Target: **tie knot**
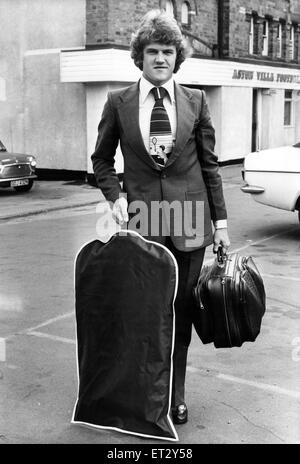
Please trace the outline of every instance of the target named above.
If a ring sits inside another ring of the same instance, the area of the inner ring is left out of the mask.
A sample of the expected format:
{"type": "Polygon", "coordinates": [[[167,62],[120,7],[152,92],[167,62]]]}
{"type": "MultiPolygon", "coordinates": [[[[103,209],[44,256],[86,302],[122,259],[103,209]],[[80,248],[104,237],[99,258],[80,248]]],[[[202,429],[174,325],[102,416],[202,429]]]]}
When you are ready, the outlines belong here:
{"type": "Polygon", "coordinates": [[[163,87],[153,87],[151,90],[151,91],[153,94],[156,101],[164,98],[167,94],[167,90],[163,87]]]}

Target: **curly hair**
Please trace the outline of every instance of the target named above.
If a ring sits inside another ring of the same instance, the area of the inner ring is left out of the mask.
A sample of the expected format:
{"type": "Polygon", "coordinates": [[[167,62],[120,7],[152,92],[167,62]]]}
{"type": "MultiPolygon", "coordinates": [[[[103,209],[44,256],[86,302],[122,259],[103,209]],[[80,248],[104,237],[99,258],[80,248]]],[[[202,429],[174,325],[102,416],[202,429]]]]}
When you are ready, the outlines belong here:
{"type": "Polygon", "coordinates": [[[185,59],[190,55],[191,51],[187,43],[183,37],[180,29],[175,19],[164,12],[160,10],[150,10],[143,18],[139,28],[135,34],[133,34],[130,46],[131,50],[131,57],[134,61],[135,65],[141,70],[143,70],[143,52],[145,47],[151,43],[160,43],[166,45],[175,45],[177,54],[173,73],[176,73],[185,59]]]}

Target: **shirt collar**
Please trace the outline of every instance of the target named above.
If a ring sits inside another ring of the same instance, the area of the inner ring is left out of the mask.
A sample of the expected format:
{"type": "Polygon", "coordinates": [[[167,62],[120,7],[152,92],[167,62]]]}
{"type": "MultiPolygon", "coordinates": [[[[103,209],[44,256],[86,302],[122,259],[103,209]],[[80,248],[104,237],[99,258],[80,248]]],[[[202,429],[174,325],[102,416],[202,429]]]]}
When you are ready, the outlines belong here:
{"type": "MultiPolygon", "coordinates": [[[[139,86],[140,94],[140,103],[144,103],[151,90],[154,86],[154,85],[142,76],[141,77],[139,86]]],[[[167,82],[162,85],[167,91],[169,96],[172,103],[175,102],[174,81],[173,77],[167,81],[167,82]]]]}

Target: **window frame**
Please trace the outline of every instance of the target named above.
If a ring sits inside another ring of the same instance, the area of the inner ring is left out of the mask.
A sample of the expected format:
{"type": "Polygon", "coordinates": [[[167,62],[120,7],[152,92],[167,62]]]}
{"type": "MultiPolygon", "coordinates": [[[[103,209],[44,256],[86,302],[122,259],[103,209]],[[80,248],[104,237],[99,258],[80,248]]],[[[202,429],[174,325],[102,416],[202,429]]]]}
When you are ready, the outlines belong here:
{"type": "Polygon", "coordinates": [[[293,24],[290,25],[289,36],[289,58],[290,60],[294,60],[295,58],[295,28],[293,24]]]}
{"type": "Polygon", "coordinates": [[[254,53],[254,18],[253,14],[250,18],[250,22],[249,33],[248,37],[249,37],[249,44],[248,50],[250,55],[253,55],[254,53]]]}
{"type": "Polygon", "coordinates": [[[264,19],[263,22],[263,29],[264,27],[263,34],[263,43],[262,52],[262,56],[268,56],[269,52],[269,21],[268,19],[264,19]]]}
{"type": "Polygon", "coordinates": [[[282,49],[283,51],[282,42],[282,24],[279,20],[277,27],[277,33],[276,37],[277,43],[276,57],[278,58],[282,58],[282,49]]]}
{"type": "Polygon", "coordinates": [[[181,24],[184,26],[190,26],[190,7],[189,2],[185,1],[184,1],[181,6],[181,24]],[[186,15],[187,20],[185,23],[183,20],[183,12],[184,6],[186,9],[185,13],[186,15]]]}

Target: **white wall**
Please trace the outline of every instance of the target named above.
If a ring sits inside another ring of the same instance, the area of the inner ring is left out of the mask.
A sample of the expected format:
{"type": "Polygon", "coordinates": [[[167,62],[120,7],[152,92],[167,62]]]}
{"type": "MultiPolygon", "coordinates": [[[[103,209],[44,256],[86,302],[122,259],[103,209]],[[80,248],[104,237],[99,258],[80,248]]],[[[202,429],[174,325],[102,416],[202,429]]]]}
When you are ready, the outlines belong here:
{"type": "Polygon", "coordinates": [[[221,134],[218,149],[220,153],[219,161],[224,161],[241,158],[251,151],[252,110],[252,88],[240,87],[221,87],[221,99],[220,106],[222,126],[220,130],[221,134]]]}
{"type": "Polygon", "coordinates": [[[59,52],[45,54],[29,55],[24,58],[24,83],[23,87],[24,101],[24,152],[36,155],[38,168],[51,169],[61,169],[86,171],[86,127],[85,86],[81,84],[61,84],[59,78],[60,73],[59,58],[59,52]]]}
{"type": "MultiPolygon", "coordinates": [[[[86,102],[87,124],[87,173],[93,173],[92,163],[90,158],[92,153],[94,152],[98,131],[98,126],[107,97],[108,91],[121,88],[128,86],[128,83],[96,83],[86,84],[86,102]]],[[[123,161],[123,157],[119,146],[118,145],[115,161],[115,168],[117,173],[122,173],[124,164],[123,161]]]]}
{"type": "Polygon", "coordinates": [[[272,148],[285,145],[290,145],[300,140],[300,106],[298,101],[296,100],[297,96],[297,91],[293,91],[294,105],[292,121],[291,126],[284,127],[284,90],[278,89],[269,96],[265,95],[262,95],[262,110],[261,133],[261,149],[272,148]]]}
{"type": "MultiPolygon", "coordinates": [[[[284,145],[289,145],[293,144],[297,141],[296,136],[297,130],[297,126],[299,126],[300,120],[300,113],[297,114],[297,109],[298,109],[296,103],[297,91],[293,91],[293,102],[292,119],[292,123],[290,127],[285,127],[283,128],[284,134],[284,145]]],[[[284,91],[282,97],[284,102],[284,91]]]]}
{"type": "Polygon", "coordinates": [[[81,170],[86,169],[86,135],[85,112],[85,93],[83,84],[71,84],[67,87],[60,82],[59,52],[61,48],[82,47],[85,43],[85,0],[0,0],[0,16],[1,20],[0,37],[0,127],[1,138],[9,150],[34,153],[37,157],[37,168],[47,168],[81,170]]]}
{"type": "Polygon", "coordinates": [[[282,89],[278,89],[269,97],[265,97],[269,102],[269,110],[267,115],[268,119],[268,124],[269,128],[268,133],[268,138],[262,147],[263,148],[274,148],[285,144],[284,141],[284,128],[283,124],[284,120],[284,113],[283,115],[284,107],[284,92],[282,89]]]}

